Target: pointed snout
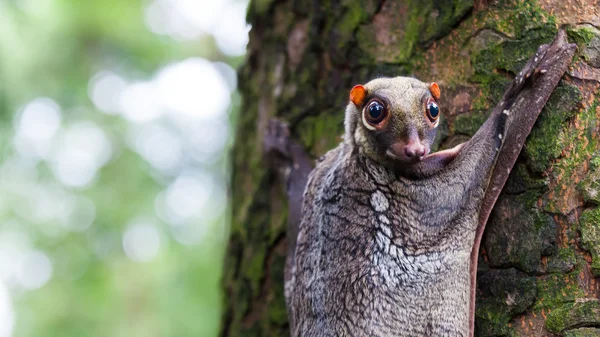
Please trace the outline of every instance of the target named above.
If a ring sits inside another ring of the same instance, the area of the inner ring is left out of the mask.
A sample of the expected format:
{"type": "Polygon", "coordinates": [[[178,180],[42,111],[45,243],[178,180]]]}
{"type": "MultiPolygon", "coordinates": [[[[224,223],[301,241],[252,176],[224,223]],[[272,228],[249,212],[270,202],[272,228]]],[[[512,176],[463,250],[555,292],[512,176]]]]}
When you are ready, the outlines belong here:
{"type": "Polygon", "coordinates": [[[386,154],[393,159],[408,163],[415,163],[421,161],[428,153],[428,148],[422,144],[420,140],[416,138],[412,138],[407,142],[403,141],[399,141],[391,145],[387,150],[386,154]]]}
{"type": "Polygon", "coordinates": [[[425,148],[422,144],[418,143],[411,143],[413,144],[408,144],[404,146],[403,151],[407,158],[414,158],[418,160],[423,159],[421,158],[425,156],[425,148]]]}

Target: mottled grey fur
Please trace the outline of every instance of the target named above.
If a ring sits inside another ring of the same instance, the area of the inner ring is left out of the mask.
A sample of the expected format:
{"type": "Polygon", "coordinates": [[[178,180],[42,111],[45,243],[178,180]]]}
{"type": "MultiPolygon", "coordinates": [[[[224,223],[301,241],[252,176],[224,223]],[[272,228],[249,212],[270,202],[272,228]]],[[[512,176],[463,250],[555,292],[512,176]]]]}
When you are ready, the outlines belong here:
{"type": "MultiPolygon", "coordinates": [[[[388,158],[381,147],[381,134],[366,127],[361,117],[362,109],[350,102],[346,111],[346,132],[344,142],[326,154],[309,176],[302,206],[302,217],[286,268],[286,296],[292,336],[315,337],[338,336],[467,336],[472,335],[475,259],[483,224],[535,120],[573,55],[574,47],[561,35],[553,46],[543,46],[516,78],[498,106],[474,137],[447,160],[427,160],[414,164],[399,164],[388,158]],[[502,167],[503,172],[495,172],[494,167],[502,167]],[[503,144],[508,135],[511,139],[503,144]]],[[[424,144],[430,144],[435,133],[425,119],[423,102],[429,96],[428,85],[411,78],[398,77],[373,81],[365,85],[368,95],[378,95],[386,99],[392,116],[386,130],[402,138],[416,133],[424,144]]]]}
{"type": "MultiPolygon", "coordinates": [[[[443,334],[457,336],[468,330],[469,286],[469,259],[477,225],[479,206],[484,194],[485,177],[493,163],[499,142],[490,136],[470,145],[447,168],[435,174],[415,179],[403,177],[397,171],[365,154],[365,146],[371,146],[369,131],[363,124],[360,112],[351,102],[347,109],[346,140],[327,154],[311,174],[304,197],[303,214],[296,249],[295,278],[288,287],[292,317],[294,336],[430,336],[443,334]]],[[[426,85],[414,79],[398,77],[393,79],[380,79],[367,85],[369,92],[377,92],[383,83],[389,84],[384,93],[398,110],[392,117],[405,118],[403,128],[426,128],[422,96],[429,93],[426,85]]]]}

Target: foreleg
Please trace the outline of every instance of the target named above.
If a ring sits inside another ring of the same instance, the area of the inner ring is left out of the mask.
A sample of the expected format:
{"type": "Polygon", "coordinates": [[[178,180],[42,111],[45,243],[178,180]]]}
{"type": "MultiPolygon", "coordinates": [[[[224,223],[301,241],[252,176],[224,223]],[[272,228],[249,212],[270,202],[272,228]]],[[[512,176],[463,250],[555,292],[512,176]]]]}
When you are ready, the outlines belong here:
{"type": "Polygon", "coordinates": [[[485,193],[479,213],[479,219],[474,244],[471,255],[471,264],[470,268],[471,278],[470,331],[472,336],[474,332],[475,299],[477,263],[481,239],[490,213],[504,185],[526,139],[546,102],[568,67],[574,55],[576,45],[567,43],[566,33],[561,30],[551,45],[541,45],[537,52],[528,62],[523,69],[515,78],[505,93],[501,101],[496,107],[487,122],[469,142],[486,142],[494,147],[488,150],[498,152],[490,168],[491,173],[487,177],[485,187],[485,193]]]}

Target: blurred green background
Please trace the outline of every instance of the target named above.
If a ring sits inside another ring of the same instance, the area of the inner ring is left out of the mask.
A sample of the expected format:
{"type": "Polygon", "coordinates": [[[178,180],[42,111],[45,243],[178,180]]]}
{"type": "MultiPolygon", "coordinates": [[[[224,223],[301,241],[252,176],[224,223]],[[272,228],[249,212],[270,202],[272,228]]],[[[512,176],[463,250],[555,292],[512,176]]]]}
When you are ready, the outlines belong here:
{"type": "Polygon", "coordinates": [[[220,289],[221,266],[228,233],[229,169],[228,157],[237,104],[235,69],[242,60],[249,28],[245,22],[246,0],[0,0],[0,336],[217,336],[222,300],[220,289]]]}

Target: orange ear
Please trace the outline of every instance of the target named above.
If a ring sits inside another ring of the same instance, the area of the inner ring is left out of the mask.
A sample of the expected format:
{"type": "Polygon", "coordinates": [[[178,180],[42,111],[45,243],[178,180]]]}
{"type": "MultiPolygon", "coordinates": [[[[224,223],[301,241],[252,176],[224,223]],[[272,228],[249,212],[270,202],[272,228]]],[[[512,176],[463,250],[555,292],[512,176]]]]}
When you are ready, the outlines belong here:
{"type": "Polygon", "coordinates": [[[366,95],[366,89],[361,85],[356,85],[351,89],[350,94],[350,99],[354,104],[357,107],[361,105],[366,95]]]}
{"type": "Polygon", "coordinates": [[[441,95],[440,89],[437,83],[433,82],[429,85],[429,89],[431,94],[435,100],[440,100],[438,99],[442,96],[441,95]]]}

